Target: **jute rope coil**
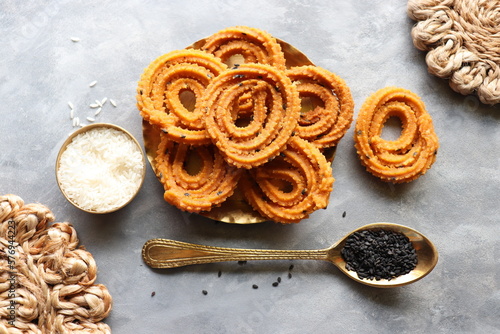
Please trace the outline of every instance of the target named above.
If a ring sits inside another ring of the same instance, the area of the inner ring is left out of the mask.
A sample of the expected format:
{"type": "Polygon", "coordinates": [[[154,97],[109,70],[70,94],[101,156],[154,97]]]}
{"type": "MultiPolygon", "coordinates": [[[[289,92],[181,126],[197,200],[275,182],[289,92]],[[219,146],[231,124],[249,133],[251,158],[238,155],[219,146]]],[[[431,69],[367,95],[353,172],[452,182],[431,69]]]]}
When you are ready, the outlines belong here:
{"type": "Polygon", "coordinates": [[[106,287],[101,284],[95,284],[97,269],[93,256],[80,245],[76,232],[71,224],[66,222],[50,224],[55,220],[53,213],[46,207],[40,204],[25,204],[21,198],[15,195],[0,196],[0,334],[37,333],[43,334],[76,333],[111,333],[110,327],[101,321],[111,312],[112,299],[106,287]]]}
{"type": "Polygon", "coordinates": [[[452,89],[464,95],[476,94],[482,103],[492,105],[500,103],[500,0],[408,0],[407,10],[409,17],[417,22],[411,33],[414,45],[420,50],[427,51],[426,62],[430,73],[439,77],[448,79],[452,89]]]}

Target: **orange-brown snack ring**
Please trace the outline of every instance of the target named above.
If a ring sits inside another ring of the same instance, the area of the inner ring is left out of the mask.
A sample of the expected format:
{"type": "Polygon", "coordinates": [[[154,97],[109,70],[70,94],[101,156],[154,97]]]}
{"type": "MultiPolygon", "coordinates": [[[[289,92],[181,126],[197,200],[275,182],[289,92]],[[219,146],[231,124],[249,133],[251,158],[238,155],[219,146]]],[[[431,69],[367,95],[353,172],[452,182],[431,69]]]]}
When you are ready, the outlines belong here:
{"type": "Polygon", "coordinates": [[[151,124],[160,128],[173,140],[190,144],[206,144],[210,142],[203,125],[203,113],[199,108],[203,93],[209,82],[222,71],[226,69],[226,65],[213,55],[197,50],[190,49],[173,51],[159,57],[149,64],[142,75],[137,88],[137,105],[142,117],[151,124]],[[195,100],[193,110],[188,110],[182,103],[180,95],[185,92],[190,92],[195,100]]]}
{"type": "Polygon", "coordinates": [[[243,171],[228,165],[217,151],[214,146],[192,146],[172,141],[167,136],[162,134],[157,153],[156,162],[157,170],[165,190],[164,199],[169,203],[184,211],[193,212],[209,211],[223,202],[234,193],[239,179],[243,171]]]}
{"type": "Polygon", "coordinates": [[[249,169],[263,164],[280,153],[285,147],[297,125],[300,109],[300,102],[298,92],[285,73],[269,65],[255,64],[244,64],[234,69],[228,69],[212,80],[205,92],[202,106],[206,112],[205,123],[208,134],[228,163],[237,167],[249,169]],[[249,92],[252,93],[253,113],[250,121],[247,125],[236,124],[234,109],[238,106],[241,97],[245,97],[249,92]]]}
{"type": "Polygon", "coordinates": [[[218,57],[225,63],[230,63],[230,58],[235,55],[239,55],[243,57],[245,63],[258,63],[271,65],[281,70],[285,70],[285,58],[280,45],[272,35],[260,29],[243,26],[234,26],[219,31],[207,38],[201,49],[213,54],[218,57]]]}
{"type": "Polygon", "coordinates": [[[286,148],[278,157],[264,165],[248,171],[246,175],[242,177],[240,183],[245,197],[252,207],[264,217],[275,222],[288,223],[297,223],[306,218],[314,211],[327,207],[334,182],[331,166],[319,149],[312,144],[293,135],[286,148]]]}
{"type": "Polygon", "coordinates": [[[438,138],[434,130],[432,120],[419,96],[408,90],[396,87],[386,87],[371,95],[362,106],[357,117],[354,138],[358,156],[368,172],[386,182],[399,183],[408,182],[414,180],[425,173],[435,161],[437,150],[439,146],[438,138]],[[398,139],[391,141],[380,138],[385,121],[391,117],[396,117],[400,119],[402,126],[402,132],[398,139]]]}
{"type": "Polygon", "coordinates": [[[286,71],[287,75],[297,87],[303,106],[299,120],[299,124],[296,130],[296,135],[311,142],[320,149],[324,149],[335,146],[348,130],[353,120],[354,104],[352,96],[349,88],[341,78],[327,70],[316,66],[302,66],[298,67],[293,67],[286,71]],[[315,101],[314,105],[310,108],[304,107],[305,101],[315,101]]]}

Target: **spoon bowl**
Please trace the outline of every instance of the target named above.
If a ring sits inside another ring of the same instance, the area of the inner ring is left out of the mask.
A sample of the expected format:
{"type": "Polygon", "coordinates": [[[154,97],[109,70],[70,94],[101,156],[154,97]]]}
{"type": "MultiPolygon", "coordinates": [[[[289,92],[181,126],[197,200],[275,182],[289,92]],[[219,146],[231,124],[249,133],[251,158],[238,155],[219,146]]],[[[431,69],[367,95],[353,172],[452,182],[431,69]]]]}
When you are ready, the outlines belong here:
{"type": "Polygon", "coordinates": [[[147,265],[153,268],[171,268],[197,264],[231,261],[266,260],[322,260],[331,262],[342,272],[357,282],[374,287],[385,288],[403,286],[414,282],[424,277],[432,271],[438,260],[438,253],[436,248],[430,240],[421,233],[407,226],[390,223],[373,223],[361,227],[347,234],[335,244],[328,248],[315,250],[269,250],[232,248],[208,246],[166,239],[152,239],[146,242],[142,251],[143,258],[147,265]],[[364,230],[380,230],[382,229],[400,233],[408,237],[417,255],[417,265],[413,270],[406,274],[390,279],[367,279],[358,277],[358,273],[346,269],[346,263],[341,253],[348,237],[354,232],[364,230]]]}

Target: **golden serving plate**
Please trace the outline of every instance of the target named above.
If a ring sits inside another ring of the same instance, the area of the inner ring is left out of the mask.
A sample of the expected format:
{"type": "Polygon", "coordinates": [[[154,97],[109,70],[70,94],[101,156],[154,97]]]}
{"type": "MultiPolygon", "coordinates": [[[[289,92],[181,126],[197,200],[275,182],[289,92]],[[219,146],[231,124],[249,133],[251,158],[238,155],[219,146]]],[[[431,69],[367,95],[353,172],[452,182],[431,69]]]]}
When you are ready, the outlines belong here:
{"type": "MultiPolygon", "coordinates": [[[[218,221],[235,224],[251,224],[263,222],[267,220],[257,212],[245,201],[241,191],[238,187],[234,194],[230,197],[218,207],[213,208],[210,212],[199,213],[203,216],[218,221]]],[[[143,120],[143,134],[146,156],[155,174],[159,178],[155,163],[155,159],[157,154],[157,148],[160,142],[160,129],[143,120]]],[[[315,65],[303,53],[291,45],[279,39],[276,39],[280,45],[285,56],[287,68],[296,66],[315,65]]],[[[302,100],[302,110],[309,110],[317,106],[314,100],[302,100]]],[[[193,97],[180,95],[181,101],[186,106],[194,105],[193,97]]],[[[199,50],[205,43],[206,39],[202,39],[187,47],[187,49],[195,49],[199,50]]],[[[335,147],[324,153],[328,160],[332,162],[335,154],[335,147]]],[[[230,59],[228,66],[232,66],[233,64],[238,62],[241,58],[235,56],[230,59]]]]}

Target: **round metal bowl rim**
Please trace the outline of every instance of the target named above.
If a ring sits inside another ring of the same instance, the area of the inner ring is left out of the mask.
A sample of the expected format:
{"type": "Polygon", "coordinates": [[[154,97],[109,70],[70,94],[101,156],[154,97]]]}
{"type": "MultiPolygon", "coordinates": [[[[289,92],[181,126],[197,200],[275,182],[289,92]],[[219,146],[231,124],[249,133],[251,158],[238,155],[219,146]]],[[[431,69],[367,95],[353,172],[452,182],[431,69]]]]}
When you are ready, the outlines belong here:
{"type": "Polygon", "coordinates": [[[145,179],[146,171],[146,158],[142,146],[134,136],[128,131],[122,127],[111,123],[91,123],[76,130],[68,136],[68,137],[62,144],[57,156],[55,166],[55,171],[57,184],[61,192],[68,202],[77,208],[87,213],[100,214],[105,214],[115,212],[123,208],[133,200],[141,189],[145,179]],[[77,135],[84,133],[95,128],[111,128],[119,131],[127,135],[135,144],[141,153],[142,159],[142,164],[141,181],[135,193],[123,204],[115,208],[103,211],[98,211],[80,208],[80,206],[68,197],[63,188],[59,179],[59,175],[58,171],[61,157],[67,147],[77,135]]]}

